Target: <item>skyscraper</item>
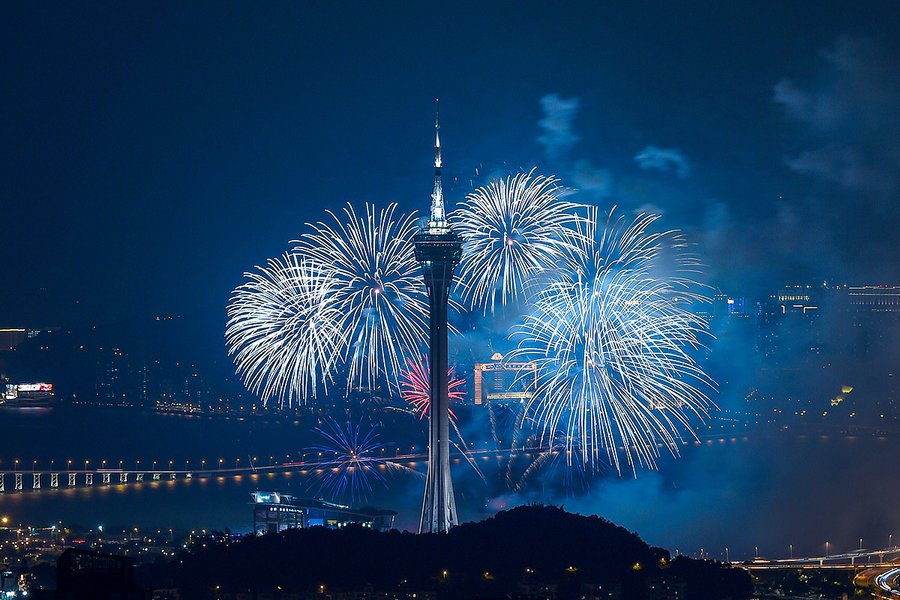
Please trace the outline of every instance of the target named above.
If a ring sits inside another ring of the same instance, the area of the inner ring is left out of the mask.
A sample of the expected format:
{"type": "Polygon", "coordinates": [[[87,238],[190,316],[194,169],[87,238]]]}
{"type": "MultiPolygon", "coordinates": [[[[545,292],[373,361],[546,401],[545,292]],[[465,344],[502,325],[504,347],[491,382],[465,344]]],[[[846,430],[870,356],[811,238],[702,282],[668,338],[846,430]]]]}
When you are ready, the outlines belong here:
{"type": "Polygon", "coordinates": [[[441,180],[442,162],[439,135],[439,118],[435,118],[435,173],[429,221],[415,237],[415,251],[417,260],[421,263],[430,303],[430,346],[429,350],[430,388],[428,466],[419,533],[446,531],[458,522],[450,469],[449,450],[448,367],[448,343],[447,304],[455,267],[461,261],[461,237],[453,231],[446,217],[441,180]]]}

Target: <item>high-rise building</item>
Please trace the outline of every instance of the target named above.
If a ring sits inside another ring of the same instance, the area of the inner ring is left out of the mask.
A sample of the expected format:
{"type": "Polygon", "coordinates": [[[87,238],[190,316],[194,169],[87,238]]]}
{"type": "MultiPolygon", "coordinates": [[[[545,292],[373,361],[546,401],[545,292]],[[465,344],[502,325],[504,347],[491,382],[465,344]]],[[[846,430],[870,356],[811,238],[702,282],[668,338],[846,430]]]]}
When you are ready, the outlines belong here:
{"type": "Polygon", "coordinates": [[[420,532],[433,532],[446,531],[458,522],[457,512],[450,471],[449,446],[448,347],[447,304],[455,267],[460,261],[462,242],[460,236],[453,231],[446,216],[442,191],[441,172],[442,164],[439,134],[439,119],[435,120],[435,171],[429,221],[415,237],[415,255],[421,265],[430,303],[430,335],[429,339],[430,393],[428,463],[422,513],[420,521],[420,532]]]}
{"type": "Polygon", "coordinates": [[[0,351],[14,350],[18,344],[25,340],[27,330],[23,328],[4,328],[0,330],[0,351]]]}
{"type": "Polygon", "coordinates": [[[489,362],[474,364],[474,404],[481,405],[491,402],[499,403],[528,402],[533,396],[537,381],[536,364],[523,362],[519,363],[504,362],[501,354],[495,353],[489,362]]]}

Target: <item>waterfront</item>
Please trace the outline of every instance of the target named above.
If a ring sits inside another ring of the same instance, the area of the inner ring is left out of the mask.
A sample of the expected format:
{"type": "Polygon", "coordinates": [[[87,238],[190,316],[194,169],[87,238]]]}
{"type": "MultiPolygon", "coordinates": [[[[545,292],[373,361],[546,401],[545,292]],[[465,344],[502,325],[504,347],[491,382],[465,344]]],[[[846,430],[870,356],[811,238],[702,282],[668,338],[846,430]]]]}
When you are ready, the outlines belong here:
{"type": "MultiPolygon", "coordinates": [[[[730,558],[745,558],[757,553],[768,556],[787,556],[791,545],[796,556],[821,554],[826,540],[835,551],[856,549],[861,537],[865,547],[887,546],[889,534],[900,533],[900,509],[894,501],[897,483],[889,478],[900,458],[900,444],[895,436],[796,435],[793,431],[760,431],[712,437],[684,446],[682,459],[663,461],[660,472],[639,472],[636,479],[608,477],[595,484],[589,493],[565,494],[537,484],[528,495],[487,497],[487,491],[467,465],[453,464],[461,516],[466,520],[477,520],[500,508],[522,502],[556,503],[585,514],[598,514],[640,534],[647,542],[689,554],[704,553],[713,558],[724,558],[724,548],[730,547],[730,558]]],[[[206,461],[278,457],[296,457],[315,440],[307,420],[162,415],[126,409],[60,407],[44,412],[3,411],[0,415],[5,430],[0,455],[5,469],[18,457],[21,471],[30,473],[32,460],[45,469],[52,461],[129,461],[128,469],[137,461],[175,462],[177,468],[206,461]],[[125,455],[103,450],[116,449],[125,455]]],[[[315,493],[316,483],[298,470],[294,472],[223,476],[76,488],[0,494],[0,511],[14,522],[36,525],[58,522],[86,529],[102,524],[109,528],[250,530],[251,523],[250,492],[259,488],[281,489],[303,496],[315,493]]],[[[371,496],[371,503],[399,511],[398,527],[415,528],[421,504],[422,479],[406,477],[391,479],[391,489],[371,496]]],[[[421,434],[410,431],[410,440],[421,434]]]]}

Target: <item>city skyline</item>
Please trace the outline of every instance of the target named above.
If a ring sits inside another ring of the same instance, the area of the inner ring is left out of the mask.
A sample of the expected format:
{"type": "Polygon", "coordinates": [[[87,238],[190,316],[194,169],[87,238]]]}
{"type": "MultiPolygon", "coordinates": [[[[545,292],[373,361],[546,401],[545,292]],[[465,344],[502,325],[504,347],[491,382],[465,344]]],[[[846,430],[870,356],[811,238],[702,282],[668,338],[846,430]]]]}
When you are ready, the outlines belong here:
{"type": "Polygon", "coordinates": [[[101,525],[249,528],[248,493],[269,489],[297,499],[387,508],[401,530],[442,530],[535,502],[608,519],[654,545],[703,558],[781,556],[880,547],[900,533],[894,466],[900,458],[900,382],[896,349],[900,335],[900,16],[892,2],[766,2],[748,5],[646,3],[638,5],[463,4],[446,7],[354,4],[91,6],[14,4],[0,10],[7,93],[0,95],[0,132],[10,155],[0,163],[0,262],[6,282],[0,299],[0,515],[25,524],[67,522],[94,533],[101,525]],[[441,410],[440,418],[422,419],[424,405],[441,410]],[[440,138],[433,111],[440,98],[440,138]]]}

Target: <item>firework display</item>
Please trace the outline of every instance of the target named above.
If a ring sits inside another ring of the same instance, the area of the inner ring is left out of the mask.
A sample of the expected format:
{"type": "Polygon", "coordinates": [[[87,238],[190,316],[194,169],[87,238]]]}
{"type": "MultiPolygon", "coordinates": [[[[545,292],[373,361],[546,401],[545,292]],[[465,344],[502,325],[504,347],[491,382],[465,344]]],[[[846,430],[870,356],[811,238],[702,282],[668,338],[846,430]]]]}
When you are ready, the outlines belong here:
{"type": "Polygon", "coordinates": [[[397,216],[396,203],[380,211],[366,203],[364,215],[358,215],[349,203],[341,215],[329,212],[331,223],[319,222],[296,242],[296,251],[326,266],[331,273],[333,300],[337,308],[335,327],[345,333],[344,344],[334,349],[349,365],[348,385],[374,387],[379,374],[385,374],[389,383],[395,384],[401,368],[403,357],[417,354],[426,339],[428,307],[426,291],[415,256],[412,240],[417,231],[415,214],[397,216]]]}
{"type": "MultiPolygon", "coordinates": [[[[655,468],[662,451],[676,455],[693,418],[704,418],[713,405],[706,395],[715,386],[692,357],[708,327],[689,308],[703,299],[693,278],[698,267],[678,231],[656,231],[659,217],[647,214],[632,219],[563,201],[556,177],[536,176],[533,171],[497,180],[471,194],[453,217],[453,226],[465,237],[460,289],[467,304],[488,317],[504,306],[522,311],[510,335],[519,344],[504,360],[530,363],[530,399],[516,409],[488,401],[485,419],[489,419],[496,449],[511,454],[503,476],[507,489],[518,491],[540,469],[559,470],[560,460],[583,475],[604,470],[655,468]]],[[[234,291],[228,306],[227,345],[245,385],[265,401],[276,399],[283,407],[302,403],[332,385],[345,389],[373,389],[387,382],[387,395],[400,395],[406,409],[423,420],[429,409],[429,369],[421,354],[428,332],[428,295],[414,251],[414,238],[418,230],[415,214],[401,215],[394,203],[381,210],[367,204],[362,215],[349,206],[308,227],[291,252],[246,275],[248,281],[234,291]]],[[[332,423],[318,432],[329,441],[336,466],[323,478],[322,493],[358,496],[381,479],[372,469],[389,468],[371,457],[372,434],[360,435],[359,426],[345,432],[332,423]]],[[[449,398],[462,401],[465,382],[449,371],[449,398]]],[[[472,461],[454,420],[459,451],[472,461]]]]}
{"type": "Polygon", "coordinates": [[[244,275],[249,280],[234,291],[227,308],[228,319],[225,336],[228,349],[246,386],[265,401],[275,397],[282,406],[305,402],[308,397],[316,395],[319,385],[327,386],[335,366],[334,348],[344,344],[343,330],[339,328],[340,309],[335,296],[335,281],[332,271],[318,263],[293,253],[286,253],[280,258],[270,259],[267,266],[244,275]]]}
{"type": "Polygon", "coordinates": [[[653,275],[665,252],[683,250],[683,242],[677,232],[651,232],[657,217],[644,215],[629,223],[611,214],[604,227],[597,211],[593,211],[579,224],[578,249],[572,256],[573,269],[559,271],[556,280],[541,287],[533,307],[513,333],[521,342],[510,358],[534,360],[539,372],[536,393],[526,409],[539,425],[545,442],[551,446],[559,435],[564,436],[566,451],[577,450],[588,467],[598,468],[603,455],[620,474],[622,469],[620,451],[633,471],[639,466],[654,468],[662,446],[677,455],[683,429],[689,431],[690,416],[704,416],[712,405],[703,390],[713,385],[688,352],[698,347],[706,323],[688,311],[688,301],[697,299],[688,276],[695,264],[689,257],[678,261],[682,274],[659,278],[653,275]]]}
{"type": "Polygon", "coordinates": [[[362,430],[361,423],[354,424],[349,421],[344,428],[335,420],[329,419],[321,426],[313,430],[322,437],[323,442],[308,449],[321,455],[320,461],[325,463],[319,472],[320,480],[316,495],[334,500],[348,500],[352,502],[364,502],[377,486],[387,487],[386,473],[408,473],[419,475],[414,469],[378,457],[384,443],[374,428],[366,431],[362,430]]]}
{"type": "Polygon", "coordinates": [[[577,219],[573,204],[560,199],[558,181],[555,177],[535,176],[533,171],[495,180],[469,194],[462,206],[453,216],[454,225],[464,240],[464,251],[459,273],[461,293],[473,310],[494,313],[498,302],[503,306],[523,299],[531,281],[538,275],[564,261],[572,248],[572,230],[577,219]]]}
{"type": "MultiPolygon", "coordinates": [[[[417,360],[407,359],[408,368],[400,372],[400,390],[401,396],[413,413],[417,415],[420,420],[427,417],[430,406],[430,369],[423,357],[419,356],[417,360]]],[[[464,395],[462,388],[465,381],[454,376],[454,370],[451,366],[448,372],[448,396],[451,401],[458,402],[463,401],[464,395]]],[[[456,418],[451,409],[450,414],[451,418],[456,418]]]]}

